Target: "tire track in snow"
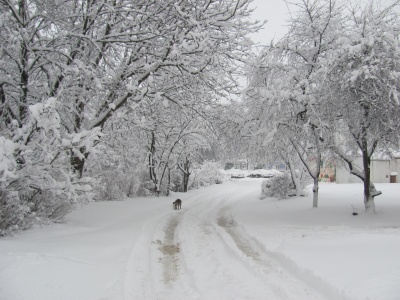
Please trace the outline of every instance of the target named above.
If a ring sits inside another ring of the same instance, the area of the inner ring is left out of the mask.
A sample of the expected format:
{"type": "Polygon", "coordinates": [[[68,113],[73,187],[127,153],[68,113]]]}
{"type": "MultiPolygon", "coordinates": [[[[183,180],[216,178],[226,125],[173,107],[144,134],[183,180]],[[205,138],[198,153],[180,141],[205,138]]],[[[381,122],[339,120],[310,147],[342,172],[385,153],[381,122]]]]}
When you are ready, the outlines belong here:
{"type": "Polygon", "coordinates": [[[303,272],[292,272],[294,268],[282,258],[267,251],[263,245],[245,232],[232,216],[231,209],[240,201],[249,197],[257,197],[258,189],[244,187],[242,183],[234,183],[229,191],[214,189],[214,193],[206,192],[205,197],[187,198],[181,211],[171,211],[156,217],[148,223],[135,252],[132,256],[133,260],[129,267],[131,274],[126,278],[134,281],[130,288],[127,281],[125,299],[186,299],[248,299],[289,300],[296,299],[319,300],[328,298],[323,289],[319,291],[302,279],[303,272]]]}
{"type": "MultiPolygon", "coordinates": [[[[182,250],[177,236],[182,218],[189,207],[186,207],[178,211],[172,211],[168,205],[168,210],[164,213],[147,222],[142,233],[138,243],[131,253],[131,260],[127,266],[128,270],[125,281],[125,285],[124,300],[138,299],[149,300],[163,300],[172,299],[176,300],[199,299],[197,293],[193,290],[192,285],[187,283],[184,272],[181,267],[182,250]]],[[[190,207],[195,207],[201,203],[193,203],[190,207]]]]}
{"type": "Polygon", "coordinates": [[[130,253],[129,257],[126,263],[126,267],[123,288],[123,300],[142,299],[158,299],[158,265],[159,263],[155,257],[158,251],[157,246],[161,244],[160,234],[160,224],[163,224],[170,214],[164,213],[148,220],[143,226],[141,234],[137,239],[137,241],[129,251],[130,253]]]}
{"type": "Polygon", "coordinates": [[[293,260],[278,253],[267,251],[263,245],[255,239],[251,237],[243,230],[239,226],[230,213],[231,205],[225,205],[219,211],[217,219],[217,223],[224,231],[233,242],[239,251],[238,252],[243,254],[247,259],[247,263],[251,264],[262,273],[270,282],[274,282],[274,277],[281,276],[287,277],[286,282],[290,285],[294,293],[288,299],[339,299],[346,300],[346,297],[321,279],[308,271],[299,268],[293,260]]]}
{"type": "Polygon", "coordinates": [[[178,217],[173,217],[167,224],[165,231],[165,235],[164,242],[160,245],[159,250],[162,252],[163,256],[161,260],[163,268],[163,275],[164,283],[168,285],[175,281],[178,275],[179,261],[179,254],[180,250],[179,243],[175,243],[175,232],[179,223],[178,217]]]}
{"type": "Polygon", "coordinates": [[[286,296],[284,287],[279,284],[268,282],[248,264],[244,262],[238,254],[234,244],[228,242],[222,228],[218,223],[227,225],[230,221],[224,218],[218,219],[218,213],[221,207],[225,207],[229,203],[235,202],[249,194],[249,190],[234,187],[229,193],[214,194],[211,199],[204,199],[199,206],[190,209],[184,214],[178,235],[182,244],[182,266],[185,271],[186,276],[197,293],[199,299],[263,299],[276,300],[293,299],[286,296]]]}
{"type": "Polygon", "coordinates": [[[256,262],[262,262],[259,251],[250,246],[250,245],[247,240],[246,241],[243,237],[236,233],[235,229],[237,225],[237,223],[232,219],[234,218],[228,218],[224,215],[220,215],[217,220],[217,224],[225,230],[229,235],[232,239],[239,250],[248,257],[255,261],[256,262]]]}

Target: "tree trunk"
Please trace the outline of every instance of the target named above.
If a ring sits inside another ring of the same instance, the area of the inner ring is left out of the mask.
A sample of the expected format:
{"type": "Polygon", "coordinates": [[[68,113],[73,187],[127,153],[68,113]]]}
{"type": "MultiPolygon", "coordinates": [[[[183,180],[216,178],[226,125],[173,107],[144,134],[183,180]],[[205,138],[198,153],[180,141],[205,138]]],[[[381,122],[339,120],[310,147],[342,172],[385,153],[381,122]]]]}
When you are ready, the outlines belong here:
{"type": "Polygon", "coordinates": [[[190,173],[183,172],[183,192],[187,192],[188,190],[188,186],[190,173]]]}
{"type": "Polygon", "coordinates": [[[154,185],[154,191],[157,195],[159,192],[158,179],[155,170],[155,163],[154,159],[155,149],[155,136],[154,132],[151,132],[151,137],[149,153],[148,160],[149,176],[154,185]]]}
{"type": "Polygon", "coordinates": [[[335,148],[335,152],[347,163],[351,174],[357,177],[363,181],[364,191],[364,201],[365,211],[373,213],[375,212],[375,207],[374,198],[382,193],[381,191],[377,191],[374,185],[370,179],[370,165],[371,159],[367,151],[362,151],[363,159],[363,165],[364,171],[357,170],[359,169],[353,164],[352,159],[345,154],[337,148],[335,148]]]}
{"type": "Polygon", "coordinates": [[[311,124],[311,129],[312,129],[315,141],[315,146],[316,152],[314,156],[315,170],[312,165],[308,162],[307,157],[304,157],[302,152],[299,148],[295,142],[291,141],[300,159],[304,165],[310,175],[313,179],[314,184],[312,189],[313,193],[313,207],[318,208],[318,201],[319,179],[322,159],[321,155],[321,151],[320,140],[319,129],[315,126],[311,124]]]}
{"type": "Polygon", "coordinates": [[[313,188],[313,207],[318,207],[318,201],[319,179],[321,168],[322,157],[321,156],[320,136],[319,132],[320,132],[318,128],[314,126],[312,126],[313,133],[314,133],[316,149],[317,149],[316,160],[316,169],[313,178],[314,183],[313,188]]]}
{"type": "Polygon", "coordinates": [[[375,208],[374,197],[373,198],[368,190],[367,192],[366,182],[364,182],[364,199],[365,211],[368,212],[373,213],[375,212],[375,208]]]}
{"type": "Polygon", "coordinates": [[[317,208],[318,206],[318,196],[319,184],[318,177],[317,177],[313,178],[313,180],[314,184],[312,189],[313,193],[313,207],[317,208]]]}
{"type": "Polygon", "coordinates": [[[291,174],[292,182],[295,188],[296,192],[296,196],[300,196],[302,191],[301,180],[301,175],[299,178],[296,173],[296,169],[292,159],[288,156],[286,160],[285,160],[284,156],[281,155],[281,157],[287,165],[289,168],[291,174]]]}
{"type": "Polygon", "coordinates": [[[380,192],[382,191],[377,191],[374,185],[371,181],[371,171],[370,167],[371,163],[371,158],[365,150],[365,154],[363,150],[363,159],[364,175],[365,179],[363,183],[364,183],[364,201],[365,211],[369,213],[375,213],[375,207],[374,198],[382,193],[380,192]]]}
{"type": "MultiPolygon", "coordinates": [[[[367,133],[369,126],[363,123],[361,129],[360,142],[357,142],[360,148],[362,153],[363,169],[364,181],[363,179],[364,187],[364,204],[366,212],[374,213],[375,211],[374,197],[382,193],[381,192],[377,192],[374,185],[371,181],[371,158],[377,145],[377,141],[373,142],[369,147],[369,142],[367,138],[367,133]]],[[[364,119],[368,121],[370,110],[369,105],[363,104],[361,105],[364,110],[364,119]]]]}
{"type": "Polygon", "coordinates": [[[25,42],[23,42],[21,46],[21,68],[22,68],[20,76],[21,93],[20,98],[19,108],[20,120],[22,124],[28,114],[28,104],[29,82],[29,77],[27,69],[28,59],[28,53],[27,46],[25,42]]]}
{"type": "Polygon", "coordinates": [[[363,183],[364,185],[364,200],[365,210],[368,212],[374,212],[375,210],[374,199],[371,195],[370,172],[370,163],[371,161],[369,156],[368,155],[367,150],[362,150],[363,159],[364,177],[365,179],[363,183]]]}
{"type": "Polygon", "coordinates": [[[71,153],[71,164],[75,173],[76,174],[77,174],[79,178],[81,178],[83,174],[84,166],[86,158],[87,160],[88,155],[89,154],[85,152],[85,147],[82,147],[81,149],[80,147],[80,151],[84,157],[84,158],[79,157],[76,155],[77,154],[71,153]]]}
{"type": "Polygon", "coordinates": [[[368,198],[365,194],[364,199],[364,203],[366,212],[373,213],[375,213],[375,207],[374,198],[382,193],[381,191],[377,191],[373,183],[371,181],[369,185],[369,189],[368,198]]]}
{"type": "Polygon", "coordinates": [[[169,196],[170,190],[171,177],[170,172],[171,171],[169,167],[168,170],[168,177],[167,175],[168,181],[166,189],[166,196],[169,196]]]}
{"type": "Polygon", "coordinates": [[[189,179],[191,173],[189,172],[191,163],[187,156],[186,158],[185,156],[185,161],[183,162],[183,166],[180,166],[178,163],[178,167],[182,170],[183,176],[183,192],[187,192],[188,191],[188,187],[189,179]]]}

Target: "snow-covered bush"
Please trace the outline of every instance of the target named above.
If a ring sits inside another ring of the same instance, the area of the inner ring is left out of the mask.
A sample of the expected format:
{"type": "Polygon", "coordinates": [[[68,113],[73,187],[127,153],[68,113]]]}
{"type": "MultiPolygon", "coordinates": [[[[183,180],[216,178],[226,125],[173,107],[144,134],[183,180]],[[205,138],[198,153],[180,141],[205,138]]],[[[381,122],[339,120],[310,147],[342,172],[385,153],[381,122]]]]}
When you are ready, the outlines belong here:
{"type": "Polygon", "coordinates": [[[60,220],[63,216],[72,210],[77,204],[87,202],[91,197],[91,186],[92,180],[88,178],[80,178],[75,175],[71,167],[70,158],[71,153],[80,153],[79,149],[85,147],[89,152],[93,142],[100,134],[98,129],[82,132],[78,134],[63,134],[61,130],[60,117],[55,110],[56,98],[51,98],[43,103],[39,103],[29,107],[30,114],[25,124],[21,128],[13,120],[10,135],[12,139],[0,136],[0,235],[4,235],[16,230],[26,229],[37,223],[43,223],[60,220]]]}
{"type": "Polygon", "coordinates": [[[0,201],[0,235],[4,235],[15,230],[20,229],[28,228],[34,224],[36,220],[35,212],[31,211],[30,204],[20,200],[18,192],[14,191],[9,192],[1,192],[0,201]]]}
{"type": "Polygon", "coordinates": [[[277,174],[273,177],[265,180],[262,183],[262,189],[261,196],[262,198],[269,197],[275,197],[281,199],[286,199],[293,188],[292,180],[291,179],[290,175],[285,173],[280,173],[282,174],[277,174]]]}
{"type": "Polygon", "coordinates": [[[189,189],[193,189],[210,185],[223,183],[226,179],[226,175],[220,164],[216,162],[209,161],[204,163],[198,168],[193,170],[191,175],[189,179],[189,189]]]}
{"type": "Polygon", "coordinates": [[[112,171],[104,172],[99,179],[99,183],[97,187],[96,199],[100,201],[111,201],[115,200],[119,201],[124,199],[127,195],[127,187],[129,180],[125,173],[124,175],[121,169],[111,170],[112,171]]]}
{"type": "Polygon", "coordinates": [[[155,187],[154,183],[150,180],[145,181],[141,182],[136,193],[136,196],[153,196],[157,195],[157,192],[155,191],[155,187]]]}
{"type": "Polygon", "coordinates": [[[128,196],[151,196],[156,195],[154,183],[150,180],[149,174],[147,166],[140,166],[142,167],[138,167],[132,175],[130,181],[129,191],[128,196]]]}
{"type": "Polygon", "coordinates": [[[137,166],[131,170],[126,170],[126,167],[123,168],[115,165],[112,169],[102,172],[98,177],[98,184],[96,194],[96,201],[118,201],[122,200],[126,197],[145,196],[155,195],[155,188],[154,183],[150,180],[146,166],[137,166]]]}

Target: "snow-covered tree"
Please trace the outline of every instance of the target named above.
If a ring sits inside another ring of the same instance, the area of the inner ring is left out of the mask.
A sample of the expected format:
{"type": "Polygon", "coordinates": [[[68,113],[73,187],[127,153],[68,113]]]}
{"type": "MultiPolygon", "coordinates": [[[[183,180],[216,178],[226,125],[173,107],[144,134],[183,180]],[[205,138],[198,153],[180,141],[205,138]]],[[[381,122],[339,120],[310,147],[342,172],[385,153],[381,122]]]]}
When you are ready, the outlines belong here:
{"type": "Polygon", "coordinates": [[[337,136],[333,141],[333,149],[348,165],[351,173],[361,179],[364,184],[364,200],[366,211],[375,211],[374,197],[380,194],[371,181],[370,174],[371,159],[375,152],[388,151],[399,148],[399,128],[400,104],[398,96],[400,85],[400,45],[399,41],[400,25],[400,16],[394,9],[399,6],[380,7],[371,2],[364,7],[353,8],[350,12],[351,16],[346,24],[346,31],[342,33],[341,38],[335,42],[335,47],[327,58],[325,89],[324,89],[328,104],[325,109],[332,111],[330,123],[336,125],[337,136]],[[354,156],[362,156],[362,170],[353,163],[354,156]],[[347,139],[348,143],[342,143],[347,139]]]}
{"type": "Polygon", "coordinates": [[[12,121],[9,128],[13,131],[12,139],[8,139],[3,136],[0,137],[0,173],[1,177],[0,186],[0,235],[19,229],[26,229],[38,222],[57,221],[74,208],[78,204],[90,201],[92,188],[91,178],[78,178],[69,166],[70,152],[79,153],[80,147],[85,147],[91,152],[93,143],[100,138],[101,134],[98,129],[79,133],[63,134],[59,115],[55,109],[58,100],[50,97],[46,102],[30,105],[27,110],[26,123],[20,128],[17,121],[12,121]]]}
{"type": "MultiPolygon", "coordinates": [[[[64,129],[69,133],[82,131],[105,126],[107,121],[118,111],[125,111],[149,96],[164,94],[166,87],[159,91],[160,79],[163,85],[165,77],[177,78],[186,74],[199,76],[205,84],[211,85],[221,92],[234,90],[235,85],[227,85],[227,79],[233,79],[237,73],[236,62],[246,58],[251,43],[245,36],[259,27],[245,20],[249,15],[248,0],[210,1],[203,0],[191,1],[126,0],[110,2],[104,0],[83,2],[57,1],[19,1],[5,0],[0,2],[2,14],[0,36],[3,42],[1,62],[7,67],[0,69],[1,97],[3,101],[3,126],[14,119],[23,124],[27,105],[40,102],[44,95],[57,96],[62,104],[57,109],[61,117],[64,129]]],[[[72,155],[71,163],[81,177],[87,155],[86,148],[81,148],[81,155],[72,155]]]]}
{"type": "Polygon", "coordinates": [[[324,151],[323,134],[325,123],[318,110],[323,104],[320,99],[318,70],[322,68],[321,63],[331,48],[333,43],[337,38],[341,23],[341,7],[334,0],[299,1],[295,3],[297,10],[290,21],[288,34],[276,44],[268,47],[263,51],[251,72],[250,84],[248,88],[247,99],[249,110],[249,121],[248,130],[250,135],[260,135],[264,136],[263,146],[268,147],[268,143],[274,140],[278,142],[280,136],[286,136],[293,148],[313,179],[313,207],[318,207],[318,181],[322,156],[324,151]]]}
{"type": "Polygon", "coordinates": [[[170,107],[150,107],[147,111],[151,111],[151,115],[146,116],[146,130],[148,138],[147,156],[150,178],[153,182],[155,187],[154,191],[158,193],[163,190],[168,193],[170,182],[170,173],[172,169],[177,168],[183,159],[189,160],[188,151],[193,150],[195,151],[209,145],[206,140],[207,130],[204,123],[206,122],[199,117],[196,112],[190,109],[177,109],[175,103],[172,103],[170,107]]]}
{"type": "MultiPolygon", "coordinates": [[[[15,170],[31,172],[30,161],[37,167],[41,161],[51,160],[51,167],[35,168],[35,174],[40,178],[51,178],[46,175],[49,170],[57,170],[57,180],[71,188],[78,179],[95,172],[87,168],[97,168],[104,171],[111,165],[126,166],[145,157],[143,143],[145,128],[140,119],[135,119],[135,111],[149,102],[160,111],[172,103],[187,114],[189,106],[194,112],[206,103],[200,100],[207,93],[216,99],[238,92],[238,76],[241,72],[239,64],[246,60],[251,43],[246,35],[257,30],[259,25],[249,21],[249,0],[187,0],[179,1],[169,0],[71,1],[49,0],[0,0],[0,106],[0,135],[7,145],[11,140],[16,145],[15,170]],[[59,127],[56,131],[32,125],[33,115],[29,108],[47,104],[46,99],[56,99],[51,108],[58,117],[59,127]],[[127,145],[127,139],[122,140],[130,129],[140,142],[134,145],[127,145]],[[96,144],[101,146],[105,153],[97,154],[84,168],[96,144]],[[126,159],[133,149],[138,149],[134,158],[126,159]],[[34,129],[22,139],[20,131],[34,129]],[[35,159],[27,160],[33,152],[35,159]],[[205,92],[199,93],[202,84],[205,92]],[[50,136],[57,132],[57,139],[50,136]],[[197,97],[185,97],[191,94],[197,97]],[[95,158],[104,159],[96,162],[95,158]]],[[[180,144],[183,140],[175,138],[184,127],[197,122],[174,124],[173,134],[167,135],[169,125],[160,120],[160,124],[168,126],[161,130],[165,144],[180,144]]],[[[170,147],[160,158],[161,174],[165,174],[180,154],[170,147]]],[[[43,191],[52,190],[44,185],[27,184],[34,197],[45,197],[43,191]]],[[[79,192],[60,193],[65,201],[75,201],[79,192]]]]}

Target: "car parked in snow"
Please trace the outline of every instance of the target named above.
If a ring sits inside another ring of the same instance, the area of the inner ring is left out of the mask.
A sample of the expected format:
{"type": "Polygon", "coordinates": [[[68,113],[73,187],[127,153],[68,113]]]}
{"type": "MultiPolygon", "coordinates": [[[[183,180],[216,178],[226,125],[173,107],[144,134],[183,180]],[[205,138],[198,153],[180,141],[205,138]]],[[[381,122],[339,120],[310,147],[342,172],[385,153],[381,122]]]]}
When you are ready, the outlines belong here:
{"type": "Polygon", "coordinates": [[[231,178],[245,178],[245,175],[242,173],[239,173],[235,174],[231,174],[231,178]]]}
{"type": "Polygon", "coordinates": [[[281,172],[276,170],[275,170],[258,169],[251,171],[248,176],[248,177],[255,178],[271,178],[275,176],[277,174],[281,174],[281,172]]]}

